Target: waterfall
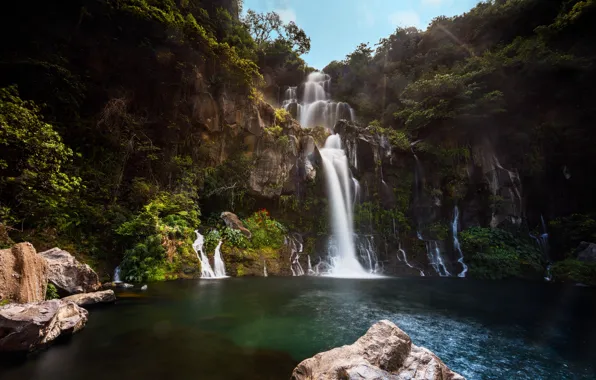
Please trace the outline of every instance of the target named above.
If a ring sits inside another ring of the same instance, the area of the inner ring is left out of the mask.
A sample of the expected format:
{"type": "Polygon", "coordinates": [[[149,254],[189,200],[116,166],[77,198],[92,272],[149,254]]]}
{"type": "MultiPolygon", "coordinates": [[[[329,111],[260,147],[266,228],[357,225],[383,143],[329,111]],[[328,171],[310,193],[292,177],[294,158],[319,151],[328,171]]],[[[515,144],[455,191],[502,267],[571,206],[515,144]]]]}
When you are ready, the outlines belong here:
{"type": "Polygon", "coordinates": [[[116,283],[121,283],[122,281],[120,277],[121,273],[121,269],[120,266],[117,266],[114,271],[113,278],[113,282],[116,283]]]}
{"type": "Polygon", "coordinates": [[[263,273],[264,277],[268,277],[267,266],[266,267],[266,263],[264,260],[263,273]]]}
{"type": "Polygon", "coordinates": [[[421,277],[425,277],[424,271],[420,269],[416,267],[415,267],[408,262],[407,257],[405,250],[402,249],[400,244],[400,248],[399,246],[398,251],[397,257],[398,261],[403,261],[406,265],[411,268],[419,271],[421,277]],[[399,253],[401,253],[403,257],[403,260],[399,257],[399,253]]]}
{"type": "Polygon", "coordinates": [[[222,278],[226,277],[226,274],[225,265],[222,259],[221,252],[221,246],[223,242],[220,240],[215,250],[214,259],[214,267],[215,277],[218,278],[222,278]]]}
{"type": "Polygon", "coordinates": [[[464,262],[464,257],[458,238],[458,230],[459,210],[457,206],[455,206],[454,211],[454,219],[452,223],[453,243],[454,249],[458,256],[458,261],[462,266],[462,271],[458,275],[458,277],[464,278],[468,270],[467,266],[464,262]]]}
{"type": "Polygon", "coordinates": [[[297,234],[293,234],[288,236],[285,238],[286,244],[290,249],[291,253],[290,258],[290,267],[293,276],[301,276],[306,275],[299,261],[301,253],[303,252],[303,246],[302,239],[301,235],[297,234]]]}
{"type": "Polygon", "coordinates": [[[317,126],[322,126],[332,131],[339,120],[344,119],[354,121],[354,112],[350,106],[346,103],[340,102],[334,102],[329,99],[330,76],[321,72],[313,72],[308,75],[307,80],[303,85],[302,101],[298,102],[298,91],[296,87],[289,87],[285,92],[283,106],[286,110],[291,111],[295,106],[296,110],[296,118],[300,123],[303,128],[311,128],[317,126]]]}
{"type": "Polygon", "coordinates": [[[427,254],[431,265],[435,270],[438,275],[442,277],[448,277],[452,275],[447,269],[445,265],[439,245],[439,241],[427,241],[426,244],[427,250],[427,254]]]}
{"type": "Polygon", "coordinates": [[[314,275],[316,274],[312,267],[311,262],[311,258],[309,254],[307,257],[308,268],[308,272],[307,270],[308,275],[314,275]]]}
{"type": "Polygon", "coordinates": [[[192,246],[197,255],[197,257],[201,265],[201,278],[215,279],[220,278],[226,278],[225,265],[222,259],[221,253],[220,248],[221,250],[222,241],[220,241],[216,248],[214,258],[215,272],[212,268],[209,262],[209,260],[203,249],[204,243],[204,237],[198,231],[194,231],[197,237],[195,241],[192,246]]]}
{"type": "Polygon", "coordinates": [[[354,184],[345,152],[341,147],[340,135],[330,135],[326,142],[324,148],[320,150],[327,184],[327,192],[330,209],[331,225],[333,233],[332,238],[337,248],[332,260],[331,276],[353,278],[365,277],[369,276],[358,261],[354,242],[352,206],[353,202],[351,186],[354,184]]]}
{"type": "Polygon", "coordinates": [[[544,279],[551,282],[552,276],[550,271],[551,267],[549,249],[549,235],[547,230],[545,221],[543,215],[541,215],[541,228],[540,235],[536,236],[530,233],[530,237],[536,241],[538,246],[542,253],[544,259],[547,263],[546,273],[544,279]]]}

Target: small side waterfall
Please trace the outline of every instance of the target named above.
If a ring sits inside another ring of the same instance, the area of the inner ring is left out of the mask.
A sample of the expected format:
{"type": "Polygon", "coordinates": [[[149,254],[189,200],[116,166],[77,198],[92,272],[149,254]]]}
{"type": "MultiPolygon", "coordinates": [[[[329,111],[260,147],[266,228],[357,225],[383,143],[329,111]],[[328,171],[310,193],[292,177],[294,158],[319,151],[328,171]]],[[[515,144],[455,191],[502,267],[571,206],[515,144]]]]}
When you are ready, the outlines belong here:
{"type": "Polygon", "coordinates": [[[454,212],[454,218],[452,224],[453,244],[455,252],[458,254],[458,261],[462,266],[462,271],[458,275],[458,277],[465,278],[468,268],[464,261],[464,257],[458,238],[459,209],[455,205],[454,212]]]}
{"type": "Polygon", "coordinates": [[[398,261],[403,261],[406,265],[411,268],[419,271],[421,277],[425,277],[424,271],[419,268],[415,267],[408,262],[406,253],[400,246],[398,250],[398,252],[397,257],[398,261]],[[401,253],[403,258],[404,259],[400,258],[399,253],[401,253]]]}
{"type": "Polygon", "coordinates": [[[543,255],[544,260],[547,262],[547,266],[545,276],[544,278],[547,282],[552,280],[551,270],[550,272],[551,267],[550,256],[549,235],[547,230],[545,221],[543,216],[541,214],[541,228],[540,235],[536,236],[530,233],[530,237],[534,239],[537,243],[537,244],[543,255]]]}
{"type": "Polygon", "coordinates": [[[267,266],[266,267],[266,263],[264,260],[263,265],[263,273],[264,277],[268,277],[267,266]]]}
{"type": "Polygon", "coordinates": [[[215,250],[214,259],[214,267],[215,277],[218,278],[222,278],[226,277],[226,274],[225,265],[222,258],[221,253],[221,248],[223,241],[220,240],[215,250]]]}
{"type": "Polygon", "coordinates": [[[426,241],[427,254],[431,265],[435,270],[438,275],[442,277],[448,277],[452,275],[447,269],[444,261],[442,255],[439,245],[439,241],[426,241]]]}
{"type": "Polygon", "coordinates": [[[285,92],[283,107],[291,113],[295,108],[295,116],[303,128],[311,128],[317,126],[322,126],[332,131],[337,121],[344,119],[354,121],[354,111],[347,103],[330,101],[329,97],[329,93],[331,77],[325,73],[319,72],[313,72],[308,75],[307,80],[302,87],[302,101],[298,102],[298,89],[295,87],[289,87],[285,92]]]}
{"type": "Polygon", "coordinates": [[[204,237],[198,231],[194,231],[197,237],[195,241],[192,246],[197,255],[198,260],[201,264],[201,278],[215,279],[220,278],[226,278],[225,265],[222,259],[221,253],[220,248],[221,250],[222,241],[220,241],[215,251],[214,261],[215,271],[212,268],[209,262],[209,260],[203,249],[204,243],[204,237]]]}
{"type": "Polygon", "coordinates": [[[301,276],[306,275],[299,261],[301,253],[303,252],[303,246],[302,237],[298,234],[288,235],[285,239],[286,244],[290,249],[291,253],[290,260],[290,267],[293,276],[301,276]]]}
{"type": "Polygon", "coordinates": [[[316,275],[316,272],[313,270],[311,262],[311,258],[309,254],[307,257],[308,267],[307,275],[316,275]]]}
{"type": "Polygon", "coordinates": [[[122,283],[121,277],[121,270],[120,266],[117,266],[114,271],[113,278],[113,282],[116,283],[122,283]]]}
{"type": "Polygon", "coordinates": [[[330,275],[336,277],[357,278],[367,277],[371,275],[365,271],[357,259],[353,229],[353,195],[356,191],[351,189],[354,184],[345,151],[341,147],[341,140],[339,135],[332,135],[327,138],[324,148],[320,150],[327,184],[327,191],[330,209],[333,244],[337,247],[335,254],[331,257],[332,261],[330,275]]]}

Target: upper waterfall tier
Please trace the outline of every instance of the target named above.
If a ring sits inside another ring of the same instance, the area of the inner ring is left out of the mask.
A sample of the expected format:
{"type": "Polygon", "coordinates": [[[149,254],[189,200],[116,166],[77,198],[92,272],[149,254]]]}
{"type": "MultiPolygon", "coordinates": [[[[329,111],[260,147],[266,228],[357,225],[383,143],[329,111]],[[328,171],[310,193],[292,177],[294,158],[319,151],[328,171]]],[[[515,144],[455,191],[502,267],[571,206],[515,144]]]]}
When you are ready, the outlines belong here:
{"type": "Polygon", "coordinates": [[[307,80],[300,89],[301,99],[298,99],[299,91],[298,87],[289,87],[285,92],[283,107],[290,112],[300,123],[302,127],[309,128],[320,126],[324,127],[332,131],[338,120],[346,119],[354,122],[354,111],[347,103],[331,101],[329,95],[331,77],[323,72],[314,72],[308,75],[307,80]]]}

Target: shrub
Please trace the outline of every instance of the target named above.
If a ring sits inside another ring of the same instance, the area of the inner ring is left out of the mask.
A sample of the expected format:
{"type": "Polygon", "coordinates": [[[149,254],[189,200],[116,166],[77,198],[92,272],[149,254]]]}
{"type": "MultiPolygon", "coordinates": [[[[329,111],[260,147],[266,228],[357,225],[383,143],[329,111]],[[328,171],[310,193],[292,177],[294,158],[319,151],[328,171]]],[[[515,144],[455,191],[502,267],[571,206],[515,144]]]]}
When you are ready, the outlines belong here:
{"type": "Polygon", "coordinates": [[[244,223],[251,232],[252,236],[250,243],[250,247],[255,248],[271,247],[272,248],[280,248],[284,245],[284,240],[287,229],[280,223],[270,217],[268,211],[264,209],[260,210],[244,221],[244,223]]]}
{"type": "Polygon", "coordinates": [[[125,250],[121,266],[123,277],[128,281],[140,282],[145,281],[161,281],[166,279],[168,273],[175,269],[175,264],[179,256],[195,254],[191,251],[193,231],[200,223],[199,217],[200,213],[195,201],[185,194],[179,194],[161,193],[130,220],[123,223],[116,229],[116,233],[121,236],[121,244],[125,250]]]}
{"type": "Polygon", "coordinates": [[[58,293],[57,289],[52,283],[48,283],[47,286],[45,297],[46,300],[59,299],[60,297],[58,293]]]}
{"type": "Polygon", "coordinates": [[[553,264],[551,268],[551,273],[554,281],[583,283],[581,284],[596,286],[596,263],[583,262],[575,259],[567,259],[553,264]]]}
{"type": "Polygon", "coordinates": [[[529,275],[537,276],[543,272],[542,255],[540,251],[530,239],[517,236],[505,230],[475,227],[460,232],[459,238],[469,269],[469,273],[471,277],[491,279],[499,279],[511,277],[525,277],[529,275]]]}

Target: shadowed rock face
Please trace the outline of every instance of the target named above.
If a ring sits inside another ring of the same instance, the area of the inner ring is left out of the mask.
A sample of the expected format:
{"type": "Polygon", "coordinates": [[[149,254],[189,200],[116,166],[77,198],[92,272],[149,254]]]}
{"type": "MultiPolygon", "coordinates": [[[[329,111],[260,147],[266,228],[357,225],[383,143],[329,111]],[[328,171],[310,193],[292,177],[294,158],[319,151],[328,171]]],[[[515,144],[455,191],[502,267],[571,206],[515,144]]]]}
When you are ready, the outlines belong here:
{"type": "Polygon", "coordinates": [[[38,254],[46,260],[49,268],[48,280],[52,282],[58,289],[69,294],[74,294],[86,292],[92,292],[98,290],[101,286],[98,276],[87,264],[83,264],[78,261],[68,252],[57,248],[52,249],[38,254]]]}
{"type": "Polygon", "coordinates": [[[45,299],[45,295],[48,278],[48,268],[45,260],[37,254],[34,247],[29,243],[21,243],[15,245],[10,249],[0,250],[0,300],[7,299],[22,303],[42,301],[45,299]]]}
{"type": "Polygon", "coordinates": [[[73,334],[84,327],[88,318],[88,312],[74,303],[61,300],[51,300],[47,301],[25,304],[11,304],[0,308],[0,352],[23,352],[32,351],[47,345],[61,336],[73,334]]]}
{"type": "Polygon", "coordinates": [[[427,349],[413,345],[408,335],[391,322],[385,320],[377,323],[370,328],[368,332],[352,345],[345,346],[321,353],[300,363],[294,370],[292,376],[292,380],[343,380],[347,379],[354,380],[400,379],[407,380],[465,380],[462,376],[452,371],[435,355],[427,349]]]}

